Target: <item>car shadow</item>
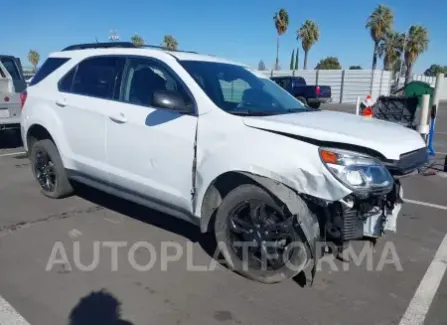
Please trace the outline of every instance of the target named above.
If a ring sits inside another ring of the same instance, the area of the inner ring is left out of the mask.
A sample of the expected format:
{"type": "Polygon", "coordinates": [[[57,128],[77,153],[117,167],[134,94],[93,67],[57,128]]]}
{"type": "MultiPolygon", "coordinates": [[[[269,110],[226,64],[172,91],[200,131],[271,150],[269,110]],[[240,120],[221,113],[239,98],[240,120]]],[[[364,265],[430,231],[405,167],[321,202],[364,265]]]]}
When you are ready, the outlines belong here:
{"type": "Polygon", "coordinates": [[[204,249],[207,254],[213,257],[217,247],[217,245],[213,235],[208,233],[204,234],[201,233],[199,227],[188,222],[146,207],[109,194],[95,189],[79,183],[74,183],[76,195],[88,201],[118,213],[125,215],[134,219],[154,226],[169,232],[174,233],[186,238],[192,242],[197,243],[204,249]]]}
{"type": "Polygon", "coordinates": [[[103,289],[99,291],[94,291],[79,300],[78,304],[71,310],[69,317],[69,325],[134,325],[131,322],[121,319],[121,303],[115,296],[103,289]]]}
{"type": "Polygon", "coordinates": [[[4,131],[0,131],[0,149],[12,149],[17,148],[23,146],[20,133],[18,130],[2,130],[4,131]]]}

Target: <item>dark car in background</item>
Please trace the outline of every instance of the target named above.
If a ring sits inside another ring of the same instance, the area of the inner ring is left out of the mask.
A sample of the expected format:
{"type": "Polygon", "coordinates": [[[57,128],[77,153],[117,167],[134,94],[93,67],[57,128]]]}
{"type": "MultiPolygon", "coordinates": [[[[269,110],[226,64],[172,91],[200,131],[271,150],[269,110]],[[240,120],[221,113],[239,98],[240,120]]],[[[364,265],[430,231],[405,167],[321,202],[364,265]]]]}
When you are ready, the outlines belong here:
{"type": "Polygon", "coordinates": [[[313,108],[319,108],[322,103],[331,102],[331,86],[309,85],[308,86],[304,78],[297,76],[286,76],[284,77],[271,77],[271,79],[279,85],[286,90],[296,98],[305,104],[313,108]]]}

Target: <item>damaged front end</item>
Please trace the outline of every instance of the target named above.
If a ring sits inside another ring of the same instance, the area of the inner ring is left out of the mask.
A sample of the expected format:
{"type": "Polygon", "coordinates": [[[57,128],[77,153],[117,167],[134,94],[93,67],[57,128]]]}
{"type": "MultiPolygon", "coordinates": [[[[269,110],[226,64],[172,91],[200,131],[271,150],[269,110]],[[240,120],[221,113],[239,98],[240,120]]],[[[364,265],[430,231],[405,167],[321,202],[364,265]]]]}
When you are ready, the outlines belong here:
{"type": "MultiPolygon", "coordinates": [[[[379,161],[375,158],[364,156],[351,165],[348,161],[353,155],[347,151],[322,150],[322,152],[328,151],[338,157],[321,157],[330,170],[332,163],[347,166],[357,166],[348,170],[358,172],[358,179],[352,175],[346,177],[340,176],[341,167],[331,171],[342,183],[353,189],[352,193],[340,200],[333,202],[308,197],[307,199],[312,202],[316,208],[315,212],[319,220],[322,241],[332,244],[342,249],[344,244],[349,241],[363,239],[369,240],[373,243],[387,231],[396,231],[397,218],[403,203],[403,190],[400,179],[417,173],[427,162],[426,148],[424,148],[402,155],[398,161],[383,160],[379,161]],[[371,161],[360,168],[356,168],[366,161],[364,157],[371,161]],[[364,183],[360,185],[362,178],[365,178],[364,183]],[[370,163],[376,159],[377,164],[370,163]],[[372,167],[379,169],[373,172],[372,167]],[[347,161],[340,163],[343,158],[347,161]],[[348,182],[351,176],[351,183],[348,182]]],[[[362,157],[361,155],[353,154],[357,157],[362,157]]]]}
{"type": "Polygon", "coordinates": [[[373,194],[366,196],[360,196],[353,194],[349,195],[343,199],[335,202],[319,202],[315,212],[319,220],[321,232],[321,240],[342,248],[344,243],[352,240],[365,239],[369,240],[375,243],[376,239],[382,236],[385,231],[396,231],[396,225],[398,214],[401,210],[403,191],[399,180],[396,180],[392,189],[387,193],[373,194]]]}

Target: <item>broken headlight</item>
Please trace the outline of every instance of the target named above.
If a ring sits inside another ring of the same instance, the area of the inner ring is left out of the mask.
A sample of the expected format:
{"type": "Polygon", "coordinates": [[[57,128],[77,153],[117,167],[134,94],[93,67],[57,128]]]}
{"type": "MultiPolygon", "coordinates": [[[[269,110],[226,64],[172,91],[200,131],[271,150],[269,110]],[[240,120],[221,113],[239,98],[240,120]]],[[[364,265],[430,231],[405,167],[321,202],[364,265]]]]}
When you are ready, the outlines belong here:
{"type": "Polygon", "coordinates": [[[332,174],[341,182],[346,186],[356,192],[379,192],[391,190],[394,182],[393,178],[390,173],[382,163],[373,157],[359,153],[345,150],[329,148],[320,148],[319,152],[321,160],[332,174]]]}

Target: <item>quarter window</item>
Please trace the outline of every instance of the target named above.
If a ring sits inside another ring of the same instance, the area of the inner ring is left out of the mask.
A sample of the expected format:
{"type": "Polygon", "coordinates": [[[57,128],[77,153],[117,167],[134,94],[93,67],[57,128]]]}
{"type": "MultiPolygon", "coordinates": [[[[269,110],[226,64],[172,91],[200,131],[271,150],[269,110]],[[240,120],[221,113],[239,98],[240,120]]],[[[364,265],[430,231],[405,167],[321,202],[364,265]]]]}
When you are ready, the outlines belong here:
{"type": "Polygon", "coordinates": [[[69,60],[68,58],[48,58],[45,62],[37,72],[30,82],[30,86],[34,85],[38,83],[44,79],[52,73],[69,60]]]}

